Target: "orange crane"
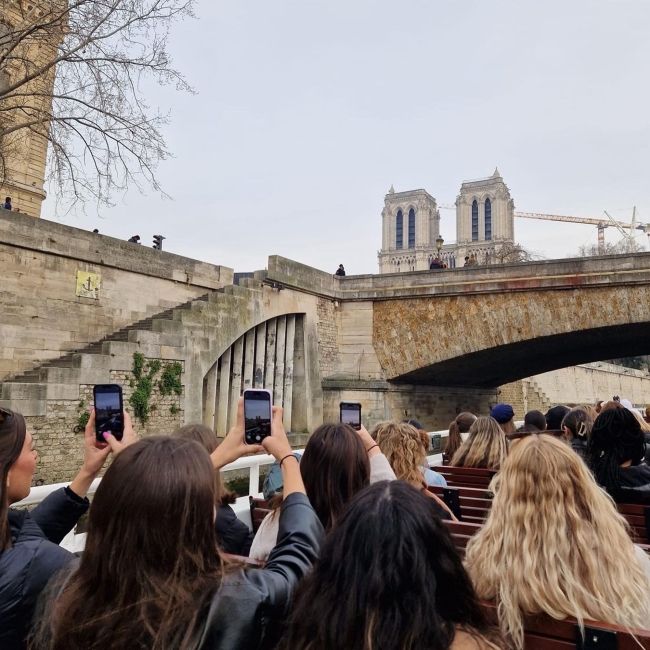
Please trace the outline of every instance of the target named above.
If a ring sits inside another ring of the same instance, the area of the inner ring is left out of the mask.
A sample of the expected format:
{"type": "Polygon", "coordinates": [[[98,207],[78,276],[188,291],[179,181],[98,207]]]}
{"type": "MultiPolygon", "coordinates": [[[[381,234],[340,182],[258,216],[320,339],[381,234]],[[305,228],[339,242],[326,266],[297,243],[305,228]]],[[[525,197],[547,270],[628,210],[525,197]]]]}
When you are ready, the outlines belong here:
{"type": "MultiPolygon", "coordinates": [[[[640,230],[646,233],[650,239],[650,224],[641,224],[636,222],[636,206],[633,210],[632,223],[621,222],[614,219],[605,211],[606,218],[588,217],[579,217],[567,215],[560,215],[530,212],[523,212],[515,211],[513,216],[521,218],[556,221],[592,225],[597,226],[598,248],[599,252],[604,252],[605,246],[605,239],[604,237],[605,229],[609,227],[616,227],[625,237],[632,238],[634,230],[640,230]]],[[[440,205],[439,208],[456,210],[456,205],[440,205]]]]}

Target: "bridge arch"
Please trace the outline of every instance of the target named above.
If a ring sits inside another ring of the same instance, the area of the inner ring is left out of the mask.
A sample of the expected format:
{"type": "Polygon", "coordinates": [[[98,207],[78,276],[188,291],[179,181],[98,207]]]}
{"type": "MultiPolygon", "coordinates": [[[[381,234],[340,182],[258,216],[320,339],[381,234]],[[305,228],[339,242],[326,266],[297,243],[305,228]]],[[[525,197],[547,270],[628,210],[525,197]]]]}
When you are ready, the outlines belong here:
{"type": "Polygon", "coordinates": [[[216,360],[204,374],[202,382],[202,405],[203,423],[223,436],[235,422],[238,399],[242,391],[248,388],[266,388],[271,391],[274,404],[284,406],[284,422],[286,430],[303,430],[307,428],[305,410],[299,400],[294,405],[293,396],[294,392],[305,395],[305,365],[304,314],[293,313],[273,317],[258,324],[239,336],[216,360]]]}
{"type": "Polygon", "coordinates": [[[373,340],[378,359],[388,381],[410,384],[491,388],[526,377],[582,363],[628,356],[650,354],[650,304],[645,286],[587,287],[558,291],[512,291],[508,293],[478,293],[473,295],[414,298],[375,302],[373,314],[373,340]]]}

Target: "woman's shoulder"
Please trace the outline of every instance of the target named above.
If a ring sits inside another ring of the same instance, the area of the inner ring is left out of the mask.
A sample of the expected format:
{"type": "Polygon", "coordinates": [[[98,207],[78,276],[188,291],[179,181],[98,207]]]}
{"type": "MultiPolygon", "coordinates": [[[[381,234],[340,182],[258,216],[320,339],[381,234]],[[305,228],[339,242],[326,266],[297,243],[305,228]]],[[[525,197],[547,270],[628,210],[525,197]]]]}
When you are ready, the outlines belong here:
{"type": "Polygon", "coordinates": [[[48,540],[36,522],[27,514],[19,513],[18,517],[12,516],[16,513],[10,512],[10,523],[12,531],[12,546],[0,555],[0,574],[3,580],[17,574],[28,574],[33,579],[43,578],[45,582],[56,571],[74,559],[74,555],[60,546],[48,540]]]}

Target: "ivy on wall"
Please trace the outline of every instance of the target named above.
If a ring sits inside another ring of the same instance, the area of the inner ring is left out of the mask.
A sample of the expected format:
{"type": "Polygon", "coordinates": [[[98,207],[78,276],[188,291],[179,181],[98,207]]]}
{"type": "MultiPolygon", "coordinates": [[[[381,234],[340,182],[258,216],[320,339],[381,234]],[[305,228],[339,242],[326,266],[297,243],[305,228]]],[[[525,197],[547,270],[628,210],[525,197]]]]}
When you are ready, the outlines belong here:
{"type": "MultiPolygon", "coordinates": [[[[148,420],[151,413],[157,409],[157,405],[151,403],[152,394],[156,381],[156,377],[160,374],[157,385],[162,396],[168,396],[172,394],[180,396],[182,392],[182,386],[180,378],[182,373],[182,365],[178,362],[172,362],[164,364],[158,359],[152,359],[147,362],[143,354],[136,351],[133,356],[132,379],[130,383],[134,389],[129,400],[135,416],[144,426],[148,420]]],[[[175,403],[176,409],[172,414],[178,413],[181,409],[175,403]]]]}

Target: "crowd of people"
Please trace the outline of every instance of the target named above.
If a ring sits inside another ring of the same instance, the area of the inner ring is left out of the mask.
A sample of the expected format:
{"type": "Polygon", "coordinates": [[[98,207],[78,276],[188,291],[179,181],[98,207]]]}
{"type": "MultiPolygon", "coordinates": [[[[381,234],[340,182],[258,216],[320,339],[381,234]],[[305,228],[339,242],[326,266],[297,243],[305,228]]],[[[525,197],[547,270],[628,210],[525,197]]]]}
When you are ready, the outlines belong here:
{"type": "Polygon", "coordinates": [[[615,399],[592,406],[554,407],[545,414],[531,410],[517,428],[511,405],[496,404],[487,415],[462,412],[450,423],[445,459],[451,466],[493,469],[492,503],[485,522],[469,542],[462,560],[446,522],[456,517],[434,490],[447,484],[443,476],[427,465],[428,435],[418,420],[381,422],[369,430],[324,423],[313,432],[301,456],[292,450],[282,423],[282,409],[274,406],[271,433],[260,445],[245,445],[242,401],[235,424],[220,444],[214,432],[203,425],[184,426],[171,436],[151,436],[138,440],[127,413],[122,441],[106,433],[104,445],[96,443],[93,413],[85,429],[83,464],[70,485],[52,493],[31,511],[10,507],[28,496],[38,458],[22,415],[0,408],[0,647],[44,650],[125,648],[144,649],[279,648],[283,650],[387,650],[524,648],[524,616],[543,612],[556,619],[597,620],[633,628],[650,627],[650,557],[633,542],[627,522],[617,511],[616,500],[650,502],[650,468],[645,458],[650,425],[627,401],[615,399]],[[263,487],[271,509],[254,535],[231,508],[236,496],[225,488],[219,470],[241,456],[264,451],[276,458],[263,487]],[[77,557],[58,545],[88,510],[86,549],[77,557]],[[86,494],[109,457],[113,457],[90,504],[86,494]],[[485,613],[488,602],[495,606],[497,624],[485,613]]]}

